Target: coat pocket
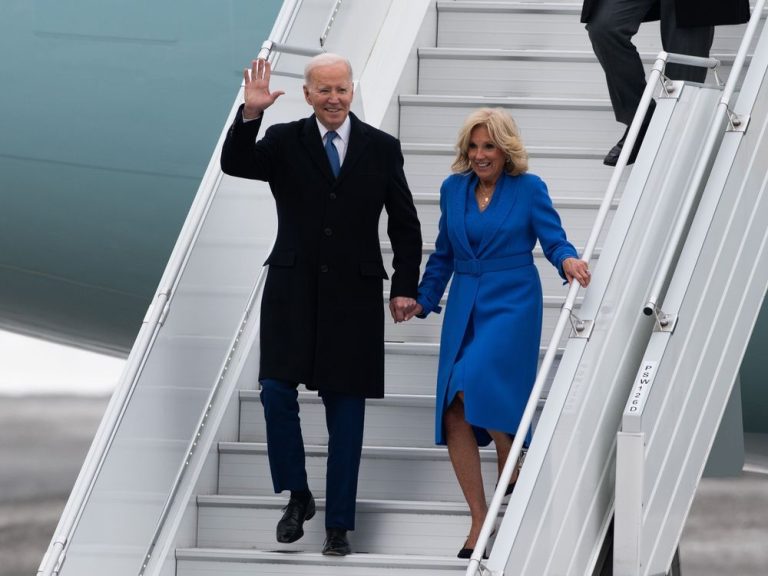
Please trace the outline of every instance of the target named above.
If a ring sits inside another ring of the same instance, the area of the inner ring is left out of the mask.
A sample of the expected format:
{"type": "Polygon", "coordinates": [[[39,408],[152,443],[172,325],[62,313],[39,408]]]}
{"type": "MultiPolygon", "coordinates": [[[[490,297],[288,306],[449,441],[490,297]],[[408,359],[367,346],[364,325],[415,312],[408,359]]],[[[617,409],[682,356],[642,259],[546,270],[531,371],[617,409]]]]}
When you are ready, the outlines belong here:
{"type": "Polygon", "coordinates": [[[362,276],[370,276],[384,279],[388,279],[389,277],[386,271],[382,262],[361,262],[360,267],[360,271],[362,276]]]}

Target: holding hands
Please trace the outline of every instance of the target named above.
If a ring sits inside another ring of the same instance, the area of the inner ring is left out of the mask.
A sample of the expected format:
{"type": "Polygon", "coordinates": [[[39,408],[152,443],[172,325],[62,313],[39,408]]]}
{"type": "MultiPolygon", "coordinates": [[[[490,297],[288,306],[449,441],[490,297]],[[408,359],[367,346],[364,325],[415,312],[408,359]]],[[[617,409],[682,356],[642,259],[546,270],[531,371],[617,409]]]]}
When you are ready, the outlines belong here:
{"type": "Polygon", "coordinates": [[[244,69],[243,75],[244,81],[244,99],[243,120],[250,120],[259,118],[266,109],[273,104],[278,97],[285,93],[282,91],[271,92],[269,87],[271,72],[271,64],[265,60],[259,59],[252,61],[252,67],[244,69]]]}
{"type": "Polygon", "coordinates": [[[395,323],[407,321],[422,312],[422,306],[415,301],[412,297],[394,297],[390,301],[389,306],[392,317],[395,323]]]}
{"type": "Polygon", "coordinates": [[[586,287],[590,283],[591,277],[591,273],[588,268],[588,263],[579,259],[571,257],[564,260],[562,263],[563,270],[566,276],[568,283],[571,283],[574,279],[577,280],[582,287],[586,287]]]}

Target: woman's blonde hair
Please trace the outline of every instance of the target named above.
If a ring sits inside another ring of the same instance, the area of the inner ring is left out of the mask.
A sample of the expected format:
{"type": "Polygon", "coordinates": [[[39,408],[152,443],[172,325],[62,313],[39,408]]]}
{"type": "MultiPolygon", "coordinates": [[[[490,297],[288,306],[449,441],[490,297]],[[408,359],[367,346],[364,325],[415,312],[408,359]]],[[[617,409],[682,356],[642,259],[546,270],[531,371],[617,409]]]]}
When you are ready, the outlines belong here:
{"type": "Polygon", "coordinates": [[[508,175],[518,175],[527,171],[528,165],[528,155],[522,143],[517,126],[511,116],[503,108],[481,108],[470,114],[460,129],[456,145],[457,155],[451,167],[454,172],[468,172],[471,168],[468,153],[469,145],[472,131],[479,126],[484,126],[488,131],[490,137],[495,146],[501,150],[506,158],[504,170],[508,175]]]}

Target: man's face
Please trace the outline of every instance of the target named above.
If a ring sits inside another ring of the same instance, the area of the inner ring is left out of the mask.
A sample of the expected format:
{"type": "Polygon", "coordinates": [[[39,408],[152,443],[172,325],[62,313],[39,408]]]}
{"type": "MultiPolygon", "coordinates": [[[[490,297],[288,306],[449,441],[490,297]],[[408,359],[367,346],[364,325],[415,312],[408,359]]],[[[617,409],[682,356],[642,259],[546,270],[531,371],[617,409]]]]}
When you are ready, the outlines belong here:
{"type": "Polygon", "coordinates": [[[337,130],[348,116],[350,107],[353,97],[353,85],[350,78],[347,66],[343,62],[331,65],[319,66],[313,69],[308,83],[304,87],[304,93],[307,103],[311,105],[319,121],[329,130],[337,130]]]}

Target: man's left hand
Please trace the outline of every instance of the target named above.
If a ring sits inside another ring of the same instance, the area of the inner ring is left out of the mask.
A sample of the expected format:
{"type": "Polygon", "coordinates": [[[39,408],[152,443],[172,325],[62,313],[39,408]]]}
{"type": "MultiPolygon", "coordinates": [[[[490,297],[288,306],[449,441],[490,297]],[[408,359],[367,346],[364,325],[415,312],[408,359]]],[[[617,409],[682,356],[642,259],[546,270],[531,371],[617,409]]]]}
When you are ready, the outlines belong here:
{"type": "Polygon", "coordinates": [[[395,297],[390,300],[389,306],[392,317],[395,323],[403,322],[411,319],[417,312],[417,303],[415,299],[408,297],[395,297]]]}

